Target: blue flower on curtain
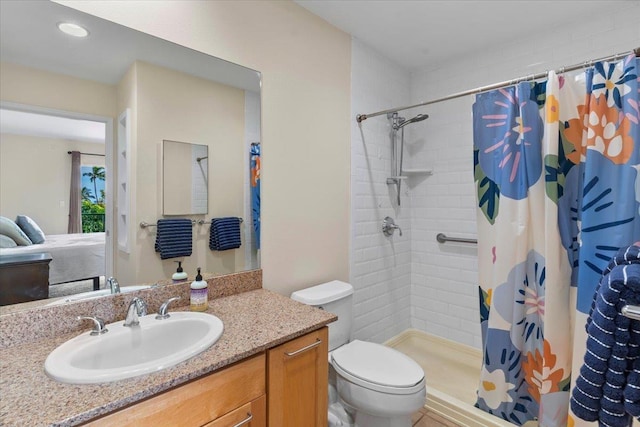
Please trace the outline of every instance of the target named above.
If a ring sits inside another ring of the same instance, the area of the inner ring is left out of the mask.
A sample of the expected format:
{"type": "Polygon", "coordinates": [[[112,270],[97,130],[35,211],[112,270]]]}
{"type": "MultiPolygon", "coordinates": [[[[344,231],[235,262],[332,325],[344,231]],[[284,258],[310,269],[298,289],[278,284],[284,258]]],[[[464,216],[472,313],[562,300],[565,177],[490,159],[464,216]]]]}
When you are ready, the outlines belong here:
{"type": "Polygon", "coordinates": [[[612,63],[599,62],[594,65],[594,71],[592,92],[596,97],[603,93],[609,107],[617,106],[619,109],[623,109],[622,102],[622,97],[632,91],[632,86],[625,83],[637,80],[635,65],[631,62],[626,62],[612,63]]]}
{"type": "Polygon", "coordinates": [[[509,331],[496,329],[488,329],[485,339],[492,343],[491,346],[485,346],[484,355],[482,381],[478,390],[478,399],[475,406],[495,416],[519,425],[535,417],[538,412],[538,403],[533,400],[528,391],[528,387],[522,367],[522,353],[513,345],[509,331]]]}
{"type": "Polygon", "coordinates": [[[525,82],[515,86],[478,95],[477,99],[473,106],[474,116],[481,119],[474,121],[474,144],[479,150],[479,163],[485,175],[498,185],[501,194],[510,198],[519,200],[525,198],[530,187],[537,182],[541,175],[542,167],[541,142],[543,131],[542,120],[539,114],[535,93],[532,89],[531,83],[525,82]]]}
{"type": "Polygon", "coordinates": [[[588,150],[588,166],[591,178],[587,182],[583,182],[586,166],[582,164],[572,169],[567,176],[565,188],[569,190],[559,201],[559,229],[563,245],[567,251],[572,271],[572,287],[577,285],[578,268],[580,270],[581,280],[587,287],[577,303],[580,310],[587,310],[591,303],[593,292],[607,263],[621,246],[609,242],[629,241],[638,231],[637,219],[639,214],[640,204],[637,197],[626,197],[634,192],[635,183],[640,177],[636,168],[630,165],[616,165],[596,150],[588,150]],[[579,233],[583,243],[590,245],[581,250],[578,240],[579,233]],[[578,228],[581,221],[582,229],[578,228]]]}
{"type": "Polygon", "coordinates": [[[541,347],[540,342],[544,339],[543,332],[545,301],[545,260],[543,256],[532,249],[528,254],[526,261],[514,266],[509,273],[506,282],[496,287],[493,293],[491,309],[496,311],[503,319],[511,324],[511,337],[514,347],[521,351],[532,351],[541,347]]]}
{"type": "Polygon", "coordinates": [[[635,167],[628,165],[616,165],[598,151],[588,149],[584,180],[582,184],[582,198],[580,212],[581,227],[580,231],[581,245],[579,258],[579,282],[578,309],[588,313],[595,289],[604,269],[613,255],[622,247],[633,243],[634,239],[640,236],[639,204],[635,197],[635,184],[638,172],[635,167]]]}

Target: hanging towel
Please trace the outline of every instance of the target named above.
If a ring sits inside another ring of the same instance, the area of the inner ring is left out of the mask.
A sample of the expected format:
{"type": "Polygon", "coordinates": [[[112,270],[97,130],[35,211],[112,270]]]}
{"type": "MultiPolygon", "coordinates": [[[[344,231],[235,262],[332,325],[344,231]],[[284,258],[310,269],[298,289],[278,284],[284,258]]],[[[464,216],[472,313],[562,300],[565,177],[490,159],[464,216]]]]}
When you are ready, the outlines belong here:
{"type": "Polygon", "coordinates": [[[157,234],[155,244],[155,251],[160,253],[161,259],[165,259],[192,255],[192,221],[189,219],[159,219],[157,223],[157,234]]]}
{"type": "Polygon", "coordinates": [[[587,322],[587,349],[576,385],[572,393],[571,408],[575,415],[587,421],[598,421],[600,426],[617,427],[628,427],[632,417],[640,417],[640,321],[627,318],[621,314],[622,307],[628,304],[633,305],[640,305],[640,247],[633,246],[622,250],[611,260],[600,281],[589,318],[587,322]]]}
{"type": "Polygon", "coordinates": [[[241,245],[240,225],[241,221],[239,217],[225,217],[223,218],[216,218],[211,220],[210,237],[209,246],[211,250],[221,251],[226,250],[239,248],[241,245]]]}

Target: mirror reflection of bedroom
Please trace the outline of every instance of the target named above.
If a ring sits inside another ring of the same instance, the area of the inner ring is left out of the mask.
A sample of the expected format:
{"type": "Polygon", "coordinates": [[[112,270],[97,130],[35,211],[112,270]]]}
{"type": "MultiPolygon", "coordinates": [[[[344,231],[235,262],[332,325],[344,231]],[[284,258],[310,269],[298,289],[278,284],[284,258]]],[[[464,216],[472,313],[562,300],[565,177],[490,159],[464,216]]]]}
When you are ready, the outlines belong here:
{"type": "Polygon", "coordinates": [[[260,73],[48,1],[29,2],[2,2],[0,33],[0,223],[0,313],[110,294],[109,277],[116,277],[122,292],[144,285],[149,286],[172,277],[177,265],[156,252],[157,222],[167,216],[191,218],[193,224],[192,255],[181,257],[183,270],[193,275],[198,267],[215,276],[260,268],[260,197],[259,174],[260,144],[260,73]],[[223,251],[210,248],[211,220],[226,217],[242,219],[242,247],[223,251]],[[186,175],[176,154],[164,158],[164,141],[187,143],[198,166],[186,175]],[[88,31],[81,39],[62,31],[61,22],[82,23],[88,31]],[[29,127],[48,119],[35,130],[19,129],[13,121],[20,116],[29,127]],[[179,209],[171,208],[171,200],[178,200],[179,209]],[[78,124],[87,125],[91,132],[77,128],[78,124]],[[65,131],[66,124],[76,124],[65,131]]]}
{"type": "MultiPolygon", "coordinates": [[[[72,114],[54,110],[3,102],[0,115],[0,305],[4,305],[44,298],[52,298],[96,290],[104,286],[105,276],[105,232],[107,204],[110,199],[106,186],[108,171],[105,166],[105,146],[111,144],[106,121],[97,121],[83,114],[72,114]],[[19,288],[4,289],[15,280],[27,284],[19,288]]],[[[3,66],[3,72],[17,71],[3,66]]]]}

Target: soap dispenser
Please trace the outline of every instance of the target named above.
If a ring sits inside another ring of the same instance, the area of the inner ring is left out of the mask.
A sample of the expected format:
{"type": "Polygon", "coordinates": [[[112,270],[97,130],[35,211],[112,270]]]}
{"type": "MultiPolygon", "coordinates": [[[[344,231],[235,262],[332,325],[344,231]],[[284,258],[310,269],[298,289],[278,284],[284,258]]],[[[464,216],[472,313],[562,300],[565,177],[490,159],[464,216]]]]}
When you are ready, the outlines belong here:
{"type": "Polygon", "coordinates": [[[208,286],[206,281],[204,281],[200,272],[201,270],[198,266],[197,270],[197,274],[195,280],[191,283],[190,288],[190,307],[191,311],[206,311],[208,308],[208,286]]]}
{"type": "Polygon", "coordinates": [[[174,261],[178,263],[178,267],[176,271],[172,276],[173,283],[176,283],[181,282],[186,280],[188,276],[186,272],[184,272],[182,267],[181,265],[181,261],[174,261]]]}

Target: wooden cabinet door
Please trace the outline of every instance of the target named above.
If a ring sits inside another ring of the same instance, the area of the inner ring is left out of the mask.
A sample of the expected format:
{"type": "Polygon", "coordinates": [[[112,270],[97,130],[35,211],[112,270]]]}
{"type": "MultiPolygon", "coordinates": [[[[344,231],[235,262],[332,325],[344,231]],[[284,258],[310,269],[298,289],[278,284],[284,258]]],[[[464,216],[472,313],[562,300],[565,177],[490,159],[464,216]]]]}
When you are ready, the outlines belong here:
{"type": "Polygon", "coordinates": [[[86,426],[95,427],[150,427],[199,427],[228,413],[265,394],[265,354],[261,353],[248,359],[186,384],[152,397],[146,400],[87,423],[86,426]]]}
{"type": "Polygon", "coordinates": [[[231,412],[207,424],[202,427],[266,427],[267,423],[266,406],[266,395],[264,395],[259,398],[254,400],[231,412]]]}
{"type": "Polygon", "coordinates": [[[328,327],[320,329],[269,350],[267,354],[268,379],[267,383],[268,415],[268,425],[272,427],[327,427],[328,367],[328,327]]]}

